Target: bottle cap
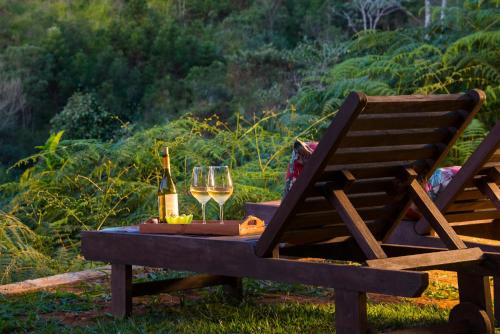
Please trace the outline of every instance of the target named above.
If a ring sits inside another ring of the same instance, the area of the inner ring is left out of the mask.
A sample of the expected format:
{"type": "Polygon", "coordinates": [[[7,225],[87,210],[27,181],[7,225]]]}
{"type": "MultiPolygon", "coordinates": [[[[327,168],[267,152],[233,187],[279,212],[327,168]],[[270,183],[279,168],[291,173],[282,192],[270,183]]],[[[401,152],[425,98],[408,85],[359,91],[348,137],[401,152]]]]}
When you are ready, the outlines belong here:
{"type": "Polygon", "coordinates": [[[161,156],[164,157],[168,156],[169,154],[169,152],[168,147],[164,147],[161,151],[161,156]]]}

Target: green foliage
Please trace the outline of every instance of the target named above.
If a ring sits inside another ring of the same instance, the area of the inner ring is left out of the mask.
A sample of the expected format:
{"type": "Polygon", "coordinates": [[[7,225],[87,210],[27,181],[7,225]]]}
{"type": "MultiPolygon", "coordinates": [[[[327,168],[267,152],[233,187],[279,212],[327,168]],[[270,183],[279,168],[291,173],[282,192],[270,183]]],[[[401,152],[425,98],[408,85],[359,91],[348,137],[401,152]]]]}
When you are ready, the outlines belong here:
{"type": "MultiPolygon", "coordinates": [[[[45,247],[37,249],[39,257],[55,262],[44,267],[53,268],[61,261],[61,267],[69,266],[64,257],[78,252],[79,234],[82,230],[99,229],[104,227],[135,224],[157,214],[156,193],[160,167],[159,148],[165,145],[170,147],[174,178],[179,192],[181,213],[194,212],[198,217],[201,213],[199,205],[189,193],[189,180],[192,167],[198,165],[225,164],[231,166],[235,184],[235,193],[224,207],[227,218],[243,218],[243,204],[248,201],[260,201],[278,198],[282,191],[282,182],[290,148],[296,135],[307,136],[328,119],[311,120],[310,129],[300,133],[291,131],[292,127],[280,128],[282,117],[290,112],[268,113],[254,119],[248,119],[236,114],[238,121],[235,127],[215,117],[200,120],[187,116],[166,124],[143,131],[113,143],[93,140],[61,140],[62,132],[52,135],[44,146],[38,146],[38,153],[19,162],[18,166],[30,166],[18,181],[0,185],[0,203],[4,203],[6,214],[21,223],[34,242],[19,243],[21,248],[42,240],[45,247]]],[[[216,219],[218,212],[215,203],[208,205],[208,216],[216,219]]],[[[4,282],[19,276],[5,274],[4,282]]],[[[33,268],[32,275],[47,273],[33,268]]],[[[4,258],[14,260],[13,254],[4,258]]]]}
{"type": "MultiPolygon", "coordinates": [[[[156,213],[155,195],[159,163],[157,152],[161,145],[169,145],[180,195],[181,211],[199,213],[199,206],[188,193],[190,168],[200,164],[226,164],[231,166],[237,189],[226,207],[227,217],[242,217],[243,202],[278,198],[281,193],[283,175],[291,145],[295,138],[318,139],[348,93],[356,89],[372,95],[455,93],[478,87],[486,92],[487,99],[479,115],[449,154],[446,164],[461,164],[500,117],[499,30],[499,5],[492,1],[472,1],[449,3],[444,21],[439,19],[439,8],[433,8],[433,26],[425,30],[414,16],[421,15],[421,4],[405,2],[409,15],[402,12],[383,19],[378,30],[351,35],[336,9],[340,3],[326,0],[246,1],[213,0],[169,1],[152,0],[112,1],[83,0],[23,1],[0,0],[0,68],[3,82],[21,82],[17,100],[24,101],[14,120],[0,130],[0,204],[3,228],[5,241],[0,268],[4,282],[83,265],[77,256],[80,230],[133,224],[156,213]]],[[[208,206],[209,217],[217,216],[217,206],[208,206]]]]}
{"type": "Polygon", "coordinates": [[[478,120],[474,119],[469,126],[468,126],[449,153],[444,163],[444,164],[449,165],[462,165],[466,160],[474,151],[486,136],[488,132],[484,125],[478,120]]]}
{"type": "Polygon", "coordinates": [[[95,98],[90,94],[85,94],[77,92],[70,98],[61,113],[57,114],[51,121],[52,129],[66,131],[68,138],[80,139],[91,138],[108,139],[112,138],[120,125],[115,117],[98,104],[95,98]]]}

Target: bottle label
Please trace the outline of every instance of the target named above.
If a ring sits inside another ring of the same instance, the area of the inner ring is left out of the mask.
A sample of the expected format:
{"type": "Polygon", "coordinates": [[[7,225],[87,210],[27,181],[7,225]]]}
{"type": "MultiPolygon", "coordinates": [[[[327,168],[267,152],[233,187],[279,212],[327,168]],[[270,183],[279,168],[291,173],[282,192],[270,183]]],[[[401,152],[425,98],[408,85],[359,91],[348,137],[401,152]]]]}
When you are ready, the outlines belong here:
{"type": "Polygon", "coordinates": [[[164,194],[165,202],[165,208],[166,216],[177,216],[179,215],[178,210],[178,195],[176,194],[166,194],[165,196],[164,194]]]}

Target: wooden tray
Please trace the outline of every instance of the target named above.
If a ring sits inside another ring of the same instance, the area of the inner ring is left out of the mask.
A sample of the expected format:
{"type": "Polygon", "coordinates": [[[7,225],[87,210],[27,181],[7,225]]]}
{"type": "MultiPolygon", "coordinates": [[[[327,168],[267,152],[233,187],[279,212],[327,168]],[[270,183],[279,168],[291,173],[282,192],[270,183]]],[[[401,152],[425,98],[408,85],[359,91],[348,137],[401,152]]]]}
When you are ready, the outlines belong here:
{"type": "Polygon", "coordinates": [[[204,235],[236,236],[253,235],[261,234],[265,228],[263,221],[254,221],[244,222],[241,220],[225,220],[223,225],[218,221],[209,221],[205,224],[198,220],[194,220],[189,224],[178,224],[156,223],[141,223],[139,226],[139,232],[148,234],[181,234],[204,235]]]}

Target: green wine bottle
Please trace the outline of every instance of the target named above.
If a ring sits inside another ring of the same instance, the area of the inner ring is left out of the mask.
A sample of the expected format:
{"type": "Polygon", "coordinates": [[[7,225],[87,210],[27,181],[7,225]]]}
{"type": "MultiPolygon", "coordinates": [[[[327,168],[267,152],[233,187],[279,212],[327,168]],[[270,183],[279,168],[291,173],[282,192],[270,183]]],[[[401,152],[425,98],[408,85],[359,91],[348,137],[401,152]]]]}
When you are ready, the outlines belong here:
{"type": "Polygon", "coordinates": [[[175,184],[171,175],[169,154],[168,147],[164,147],[161,153],[162,159],[162,164],[163,168],[162,177],[159,184],[158,193],[158,197],[159,219],[160,222],[166,222],[166,217],[171,216],[178,216],[178,196],[176,190],[175,184]]]}

